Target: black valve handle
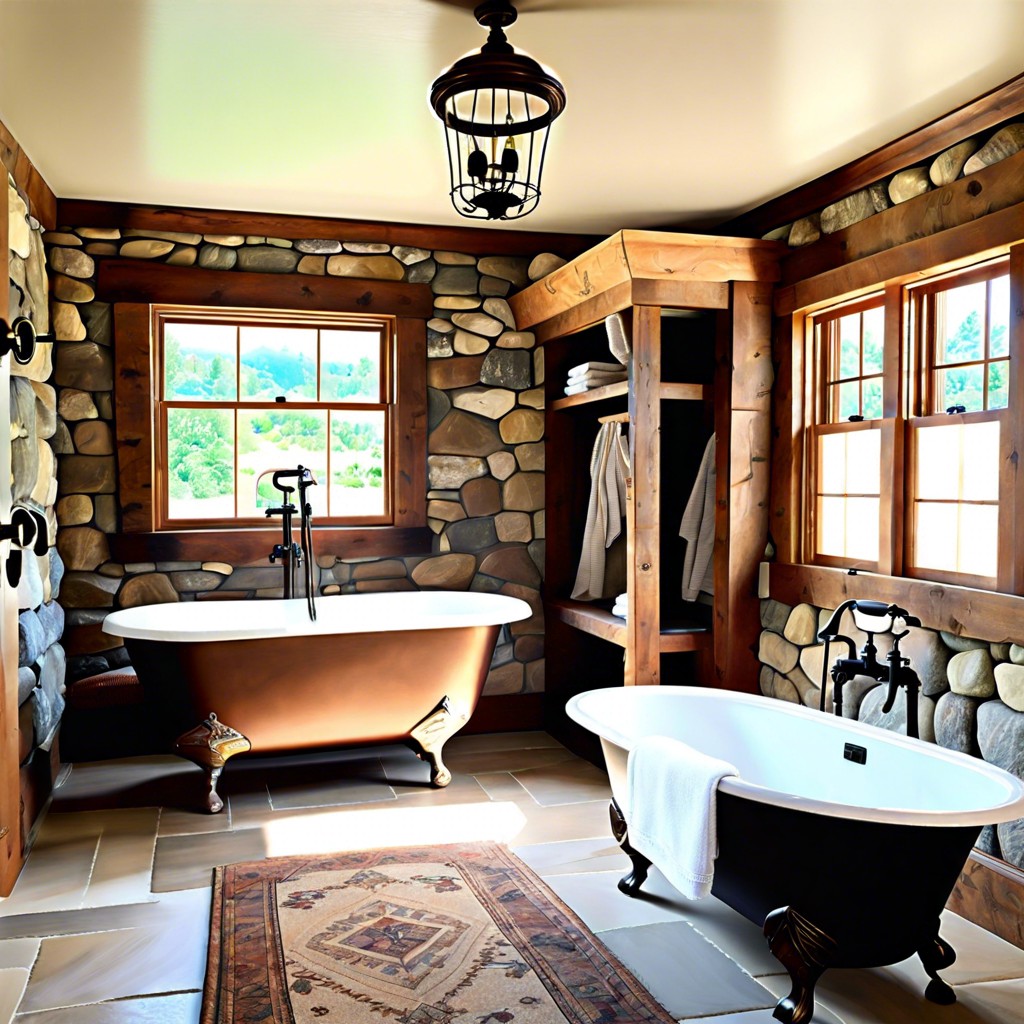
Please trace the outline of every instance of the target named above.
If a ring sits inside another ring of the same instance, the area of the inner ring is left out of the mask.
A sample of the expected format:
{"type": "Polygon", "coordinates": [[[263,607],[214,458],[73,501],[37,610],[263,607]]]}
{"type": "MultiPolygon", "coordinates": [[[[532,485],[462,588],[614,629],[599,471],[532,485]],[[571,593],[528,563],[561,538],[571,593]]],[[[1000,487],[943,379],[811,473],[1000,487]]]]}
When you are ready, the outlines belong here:
{"type": "Polygon", "coordinates": [[[28,364],[33,357],[38,336],[34,324],[27,317],[19,316],[8,327],[5,323],[3,336],[0,340],[0,358],[9,352],[13,354],[15,361],[22,365],[28,364]]]}

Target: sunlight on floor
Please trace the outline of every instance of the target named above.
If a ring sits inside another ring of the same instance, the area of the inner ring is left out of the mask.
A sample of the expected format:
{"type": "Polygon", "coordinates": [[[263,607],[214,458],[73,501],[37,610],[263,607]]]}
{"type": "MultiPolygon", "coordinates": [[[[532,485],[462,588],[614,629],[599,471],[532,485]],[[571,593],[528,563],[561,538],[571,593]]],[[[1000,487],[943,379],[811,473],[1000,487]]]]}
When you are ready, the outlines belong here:
{"type": "Polygon", "coordinates": [[[383,847],[481,841],[507,842],[520,832],[527,821],[520,808],[510,802],[480,802],[441,807],[397,808],[338,810],[269,822],[262,826],[268,856],[321,853],[383,847]]]}

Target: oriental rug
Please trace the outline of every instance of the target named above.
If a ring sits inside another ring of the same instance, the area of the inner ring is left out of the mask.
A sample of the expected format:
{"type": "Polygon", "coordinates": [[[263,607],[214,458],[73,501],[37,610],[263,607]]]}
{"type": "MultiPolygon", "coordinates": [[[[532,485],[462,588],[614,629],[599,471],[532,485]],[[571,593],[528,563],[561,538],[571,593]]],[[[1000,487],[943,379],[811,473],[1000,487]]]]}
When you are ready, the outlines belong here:
{"type": "Polygon", "coordinates": [[[201,1024],[510,1024],[674,1024],[674,1020],[537,876],[505,848],[492,842],[414,848],[400,848],[278,858],[216,869],[209,954],[201,1024]]]}

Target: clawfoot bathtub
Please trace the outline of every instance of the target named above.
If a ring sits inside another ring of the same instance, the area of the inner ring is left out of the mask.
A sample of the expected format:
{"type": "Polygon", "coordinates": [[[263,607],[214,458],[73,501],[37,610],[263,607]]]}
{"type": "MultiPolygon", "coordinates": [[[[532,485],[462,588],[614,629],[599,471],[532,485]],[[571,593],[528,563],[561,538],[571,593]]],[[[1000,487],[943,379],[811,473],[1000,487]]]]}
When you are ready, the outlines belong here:
{"type": "Polygon", "coordinates": [[[982,825],[1024,817],[1024,783],[1000,769],[973,758],[863,724],[762,697],[681,686],[599,689],[575,696],[566,707],[570,717],[600,737],[614,797],[611,810],[613,831],[634,868],[618,885],[624,893],[636,896],[652,863],[629,845],[628,752],[645,735],[668,735],[736,766],[740,775],[720,781],[717,805],[718,856],[712,894],[763,928],[770,950],[791,975],[792,991],[776,1005],[775,1016],[788,1024],[801,1024],[812,1017],[814,986],[825,968],[883,966],[918,954],[930,978],[925,995],[938,1004],[955,1002],[954,992],[936,973],[953,962],[956,954],[938,935],[939,917],[982,825]]]}
{"type": "Polygon", "coordinates": [[[452,778],[442,759],[443,744],[468,721],[480,695],[501,624],[529,617],[531,607],[519,599],[488,593],[430,591],[350,595],[319,600],[317,621],[309,621],[305,599],[165,604],[121,610],[106,617],[104,631],[123,638],[147,696],[162,743],[204,768],[207,784],[206,809],[214,813],[224,806],[215,786],[228,757],[251,750],[258,753],[404,741],[431,765],[431,783],[444,787],[452,778]]]}

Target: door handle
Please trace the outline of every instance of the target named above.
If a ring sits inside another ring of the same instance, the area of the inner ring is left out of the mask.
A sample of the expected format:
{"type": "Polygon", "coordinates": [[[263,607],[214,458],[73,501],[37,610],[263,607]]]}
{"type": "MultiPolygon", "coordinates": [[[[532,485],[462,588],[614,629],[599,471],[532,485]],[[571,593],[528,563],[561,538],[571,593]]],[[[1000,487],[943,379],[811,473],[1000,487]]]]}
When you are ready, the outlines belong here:
{"type": "Polygon", "coordinates": [[[9,326],[5,321],[0,320],[0,358],[7,354],[12,353],[16,362],[23,365],[28,364],[32,360],[37,342],[45,339],[50,340],[51,335],[38,335],[32,321],[23,316],[17,316],[9,326]]]}

